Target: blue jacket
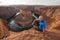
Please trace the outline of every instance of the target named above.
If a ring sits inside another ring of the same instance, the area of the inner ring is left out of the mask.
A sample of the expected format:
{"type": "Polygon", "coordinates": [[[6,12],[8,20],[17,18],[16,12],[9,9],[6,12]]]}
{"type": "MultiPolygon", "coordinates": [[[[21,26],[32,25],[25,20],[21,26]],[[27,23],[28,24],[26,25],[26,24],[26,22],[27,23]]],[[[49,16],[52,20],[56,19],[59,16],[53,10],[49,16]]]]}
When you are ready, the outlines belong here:
{"type": "Polygon", "coordinates": [[[39,19],[38,23],[39,21],[39,28],[38,26],[39,30],[42,30],[46,28],[46,21],[45,20],[41,21],[39,19]]]}

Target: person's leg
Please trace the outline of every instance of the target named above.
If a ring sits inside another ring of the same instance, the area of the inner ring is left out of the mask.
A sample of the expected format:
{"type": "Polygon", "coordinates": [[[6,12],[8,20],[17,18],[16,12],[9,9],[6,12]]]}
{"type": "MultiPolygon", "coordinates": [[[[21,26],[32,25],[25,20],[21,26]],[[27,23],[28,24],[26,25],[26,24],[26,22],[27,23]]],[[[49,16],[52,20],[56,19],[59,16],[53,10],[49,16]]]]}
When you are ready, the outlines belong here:
{"type": "Polygon", "coordinates": [[[43,29],[43,36],[45,36],[45,29],[43,29]]]}
{"type": "Polygon", "coordinates": [[[39,31],[43,32],[43,30],[39,29],[39,31]]]}
{"type": "Polygon", "coordinates": [[[43,32],[43,27],[42,26],[38,26],[38,30],[42,32],[43,32]]]}

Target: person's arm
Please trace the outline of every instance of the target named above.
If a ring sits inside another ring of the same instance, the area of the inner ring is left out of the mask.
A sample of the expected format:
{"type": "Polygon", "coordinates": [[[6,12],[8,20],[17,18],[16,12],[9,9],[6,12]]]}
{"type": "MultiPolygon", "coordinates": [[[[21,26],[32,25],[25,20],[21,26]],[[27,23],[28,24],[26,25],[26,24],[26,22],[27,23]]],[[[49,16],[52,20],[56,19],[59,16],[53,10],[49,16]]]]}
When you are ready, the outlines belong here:
{"type": "Polygon", "coordinates": [[[36,20],[35,19],[32,23],[33,26],[34,24],[36,20]]]}
{"type": "Polygon", "coordinates": [[[32,23],[33,26],[36,20],[37,21],[40,19],[35,19],[32,23]]]}

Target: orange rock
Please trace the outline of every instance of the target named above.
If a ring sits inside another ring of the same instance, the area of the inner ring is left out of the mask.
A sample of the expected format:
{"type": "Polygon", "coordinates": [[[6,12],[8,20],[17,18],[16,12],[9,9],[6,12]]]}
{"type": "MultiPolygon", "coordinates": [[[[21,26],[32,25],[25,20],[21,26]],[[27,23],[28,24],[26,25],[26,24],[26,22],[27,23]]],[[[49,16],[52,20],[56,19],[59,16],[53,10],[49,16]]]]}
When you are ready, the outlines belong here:
{"type": "Polygon", "coordinates": [[[9,34],[7,22],[3,19],[0,19],[0,38],[7,37],[9,34]]]}

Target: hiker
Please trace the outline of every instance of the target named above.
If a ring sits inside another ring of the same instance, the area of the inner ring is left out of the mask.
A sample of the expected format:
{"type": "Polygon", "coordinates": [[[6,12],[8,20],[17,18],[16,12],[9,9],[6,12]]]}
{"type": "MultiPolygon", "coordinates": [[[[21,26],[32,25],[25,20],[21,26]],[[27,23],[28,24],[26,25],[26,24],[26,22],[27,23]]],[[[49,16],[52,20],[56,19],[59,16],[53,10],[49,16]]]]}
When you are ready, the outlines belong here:
{"type": "Polygon", "coordinates": [[[32,24],[33,26],[36,20],[37,22],[38,20],[38,30],[42,32],[44,32],[46,27],[46,22],[43,17],[42,15],[40,16],[38,17],[40,18],[35,19],[32,24]]]}

